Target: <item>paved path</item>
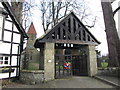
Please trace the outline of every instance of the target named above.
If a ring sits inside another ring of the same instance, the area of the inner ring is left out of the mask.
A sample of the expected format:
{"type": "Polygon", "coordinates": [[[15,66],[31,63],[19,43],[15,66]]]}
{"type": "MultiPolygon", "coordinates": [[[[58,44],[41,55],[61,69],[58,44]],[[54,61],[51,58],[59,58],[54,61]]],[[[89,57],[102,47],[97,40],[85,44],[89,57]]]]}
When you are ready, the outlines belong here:
{"type": "Polygon", "coordinates": [[[120,87],[120,78],[116,77],[108,76],[104,76],[100,75],[102,76],[95,76],[95,78],[99,79],[108,83],[112,85],[114,85],[120,87]]]}
{"type": "Polygon", "coordinates": [[[107,69],[103,70],[98,70],[98,72],[96,76],[94,77],[101,80],[112,85],[116,86],[120,88],[120,79],[119,70],[110,70],[107,69]]]}
{"type": "Polygon", "coordinates": [[[99,80],[93,78],[87,77],[71,77],[73,78],[63,79],[56,79],[52,81],[49,81],[49,82],[36,85],[29,85],[21,84],[13,83],[7,86],[9,88],[116,88],[99,80]]]}

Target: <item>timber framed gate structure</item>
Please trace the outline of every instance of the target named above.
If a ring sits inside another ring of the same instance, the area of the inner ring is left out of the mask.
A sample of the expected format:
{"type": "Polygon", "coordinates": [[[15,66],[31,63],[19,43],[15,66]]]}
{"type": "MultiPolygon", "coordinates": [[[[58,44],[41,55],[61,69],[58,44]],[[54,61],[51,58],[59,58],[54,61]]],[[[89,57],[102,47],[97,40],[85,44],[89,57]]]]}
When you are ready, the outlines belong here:
{"type": "Polygon", "coordinates": [[[35,47],[40,49],[40,69],[44,70],[44,76],[45,80],[50,80],[56,78],[63,78],[67,76],[76,75],[85,75],[94,76],[97,72],[97,68],[96,55],[95,46],[100,44],[100,43],[90,32],[82,23],[76,15],[72,12],[69,14],[50,30],[48,30],[48,32],[41,37],[36,40],[34,45],[35,47]],[[71,64],[68,68],[70,69],[65,70],[65,62],[66,60],[69,65],[69,63],[71,64]],[[72,50],[71,54],[70,52],[69,54],[69,50],[72,50]],[[65,51],[68,50],[66,55],[65,51]],[[84,52],[85,53],[81,54],[83,50],[84,52]],[[76,58],[77,60],[73,59],[76,58]],[[85,59],[80,59],[83,58],[85,59]],[[77,65],[75,64],[78,63],[77,65]],[[85,56],[86,55],[88,56],[85,56]],[[80,62],[82,63],[79,63],[80,62]],[[79,70],[80,69],[82,70],[79,70]]]}

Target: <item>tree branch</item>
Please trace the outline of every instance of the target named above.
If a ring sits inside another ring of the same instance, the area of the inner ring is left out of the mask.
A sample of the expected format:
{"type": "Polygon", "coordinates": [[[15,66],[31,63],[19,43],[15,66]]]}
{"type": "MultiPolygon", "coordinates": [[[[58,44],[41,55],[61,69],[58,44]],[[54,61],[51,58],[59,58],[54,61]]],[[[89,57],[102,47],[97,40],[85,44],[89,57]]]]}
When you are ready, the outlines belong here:
{"type": "Polygon", "coordinates": [[[90,28],[93,28],[95,26],[96,18],[97,18],[96,16],[93,22],[93,25],[89,26],[91,25],[84,25],[90,28]]]}
{"type": "Polygon", "coordinates": [[[115,15],[118,10],[120,10],[120,5],[113,13],[113,17],[115,15]]]}

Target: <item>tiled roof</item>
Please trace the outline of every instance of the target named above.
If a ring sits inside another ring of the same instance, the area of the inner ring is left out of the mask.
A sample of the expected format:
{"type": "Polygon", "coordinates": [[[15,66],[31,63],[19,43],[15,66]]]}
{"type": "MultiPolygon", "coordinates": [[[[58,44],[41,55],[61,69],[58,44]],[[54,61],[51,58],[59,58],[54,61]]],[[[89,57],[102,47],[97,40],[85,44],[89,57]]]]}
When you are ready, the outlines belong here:
{"type": "Polygon", "coordinates": [[[32,22],[29,28],[27,33],[30,34],[37,34],[33,23],[32,22]]]}

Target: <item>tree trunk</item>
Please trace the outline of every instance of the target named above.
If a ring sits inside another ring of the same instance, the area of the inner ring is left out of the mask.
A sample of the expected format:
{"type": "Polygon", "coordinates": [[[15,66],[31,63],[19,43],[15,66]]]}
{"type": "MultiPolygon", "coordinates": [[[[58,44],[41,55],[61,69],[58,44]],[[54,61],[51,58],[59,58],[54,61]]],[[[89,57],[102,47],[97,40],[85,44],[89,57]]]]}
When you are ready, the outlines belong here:
{"type": "Polygon", "coordinates": [[[11,2],[11,5],[14,12],[17,18],[22,25],[22,12],[23,2],[11,2]]]}
{"type": "Polygon", "coordinates": [[[120,64],[120,43],[119,38],[117,33],[117,29],[116,28],[114,19],[113,14],[112,7],[110,2],[104,2],[100,3],[102,4],[103,13],[104,17],[105,27],[106,31],[105,29],[106,32],[108,45],[109,55],[109,66],[119,66],[120,64]]]}
{"type": "Polygon", "coordinates": [[[55,9],[54,4],[54,0],[52,0],[52,12],[53,18],[52,19],[54,23],[55,26],[55,9]]]}

